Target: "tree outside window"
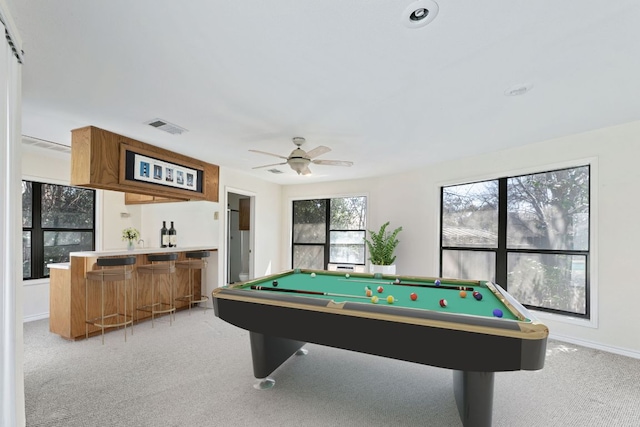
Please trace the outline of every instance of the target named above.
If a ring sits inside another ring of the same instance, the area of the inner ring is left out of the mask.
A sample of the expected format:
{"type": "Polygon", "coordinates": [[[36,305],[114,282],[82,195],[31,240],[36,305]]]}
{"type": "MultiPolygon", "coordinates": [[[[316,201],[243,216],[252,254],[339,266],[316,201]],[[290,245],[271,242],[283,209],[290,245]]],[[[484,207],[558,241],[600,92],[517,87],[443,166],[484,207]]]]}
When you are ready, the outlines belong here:
{"type": "Polygon", "coordinates": [[[589,166],[577,167],[447,187],[442,188],[441,275],[452,277],[495,280],[526,306],[585,317],[589,316],[589,289],[588,285],[590,194],[589,180],[590,172],[589,166]]]}
{"type": "Polygon", "coordinates": [[[365,265],[364,240],[366,221],[366,197],[347,197],[342,198],[303,200],[293,201],[293,225],[292,234],[293,243],[292,268],[326,269],[329,263],[343,263],[365,265]]]}
{"type": "Polygon", "coordinates": [[[23,181],[22,186],[23,212],[23,279],[34,279],[48,277],[49,271],[47,264],[69,261],[69,252],[93,250],[94,246],[95,191],[86,189],[68,186],[27,181],[23,181]]]}

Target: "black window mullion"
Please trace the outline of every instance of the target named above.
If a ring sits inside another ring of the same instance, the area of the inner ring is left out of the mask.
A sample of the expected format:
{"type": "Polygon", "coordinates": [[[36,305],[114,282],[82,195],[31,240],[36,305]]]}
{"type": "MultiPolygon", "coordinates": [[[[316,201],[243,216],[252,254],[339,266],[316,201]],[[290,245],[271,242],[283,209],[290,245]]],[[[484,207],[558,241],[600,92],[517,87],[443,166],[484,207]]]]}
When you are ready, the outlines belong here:
{"type": "Polygon", "coordinates": [[[507,178],[501,178],[498,182],[499,189],[498,194],[498,246],[496,252],[496,274],[495,281],[507,291],[507,223],[508,219],[507,188],[507,178]]]}
{"type": "Polygon", "coordinates": [[[330,257],[330,241],[331,235],[330,237],[331,207],[331,199],[326,199],[325,206],[325,231],[324,254],[324,269],[327,270],[330,257]]]}
{"type": "Polygon", "coordinates": [[[32,258],[31,273],[31,278],[41,278],[44,273],[44,268],[43,264],[44,260],[44,238],[41,224],[42,222],[41,216],[42,212],[42,202],[41,198],[42,192],[42,184],[38,182],[32,182],[32,193],[33,197],[32,206],[33,217],[32,219],[31,254],[32,258]]]}

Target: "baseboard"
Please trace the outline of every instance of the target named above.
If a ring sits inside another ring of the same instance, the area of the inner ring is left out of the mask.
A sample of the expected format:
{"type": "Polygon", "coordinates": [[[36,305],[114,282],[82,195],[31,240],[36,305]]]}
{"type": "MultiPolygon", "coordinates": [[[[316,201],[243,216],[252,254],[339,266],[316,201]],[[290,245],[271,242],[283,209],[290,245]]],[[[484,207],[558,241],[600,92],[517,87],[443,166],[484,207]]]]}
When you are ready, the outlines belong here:
{"type": "Polygon", "coordinates": [[[550,339],[561,341],[578,345],[589,348],[600,350],[611,353],[633,358],[640,359],[640,352],[633,350],[612,346],[605,345],[586,340],[583,340],[561,335],[550,333],[549,336],[550,339]]]}
{"type": "Polygon", "coordinates": [[[37,315],[24,316],[23,319],[23,323],[27,323],[30,322],[49,318],[49,314],[47,311],[46,313],[36,314],[37,315]]]}

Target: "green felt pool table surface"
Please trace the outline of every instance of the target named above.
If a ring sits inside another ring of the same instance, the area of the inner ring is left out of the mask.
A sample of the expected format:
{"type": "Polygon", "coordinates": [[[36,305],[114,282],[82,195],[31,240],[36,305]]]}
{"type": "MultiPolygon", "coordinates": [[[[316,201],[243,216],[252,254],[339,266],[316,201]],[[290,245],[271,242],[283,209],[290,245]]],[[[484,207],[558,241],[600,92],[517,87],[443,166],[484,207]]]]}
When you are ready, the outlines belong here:
{"type": "Polygon", "coordinates": [[[369,274],[349,273],[337,272],[305,270],[295,270],[290,272],[248,282],[242,287],[246,289],[257,288],[253,292],[280,292],[299,296],[332,300],[337,303],[346,302],[373,304],[370,297],[366,297],[366,287],[370,288],[373,296],[378,296],[378,305],[392,305],[398,307],[455,313],[489,317],[494,317],[494,309],[502,310],[502,319],[528,321],[528,319],[519,319],[501,293],[491,283],[483,281],[470,281],[439,279],[441,283],[438,287],[433,279],[397,276],[387,276],[373,277],[369,274]],[[473,295],[474,290],[483,295],[481,300],[476,299],[473,295]],[[460,287],[467,288],[465,298],[461,297],[460,287]],[[393,296],[395,301],[391,304],[387,300],[387,296],[393,296]],[[446,307],[441,307],[440,302],[443,299],[447,301],[446,307]],[[413,292],[417,295],[416,301],[409,298],[413,292]],[[313,292],[322,292],[328,295],[318,295],[313,292]],[[395,283],[396,277],[400,279],[400,284],[395,283]],[[379,286],[383,288],[382,292],[376,291],[379,286]],[[277,285],[272,284],[277,280],[277,285]]]}

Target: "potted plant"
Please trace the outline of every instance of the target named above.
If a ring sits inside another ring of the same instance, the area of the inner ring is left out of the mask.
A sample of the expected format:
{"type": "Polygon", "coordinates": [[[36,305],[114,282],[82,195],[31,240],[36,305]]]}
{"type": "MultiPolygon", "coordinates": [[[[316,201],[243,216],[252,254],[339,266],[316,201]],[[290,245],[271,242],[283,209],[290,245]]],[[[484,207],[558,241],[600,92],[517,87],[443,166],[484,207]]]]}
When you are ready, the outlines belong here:
{"type": "Polygon", "coordinates": [[[133,250],[135,241],[139,238],[139,232],[136,228],[130,227],[128,228],[123,229],[122,234],[122,239],[123,241],[127,241],[127,249],[129,250],[133,250]]]}
{"type": "Polygon", "coordinates": [[[378,273],[394,275],[396,271],[394,262],[396,258],[394,252],[399,242],[397,238],[398,233],[403,230],[401,226],[389,233],[386,229],[391,222],[388,221],[382,225],[377,233],[373,231],[369,230],[369,240],[365,236],[365,241],[369,252],[370,270],[371,273],[378,273]]]}

